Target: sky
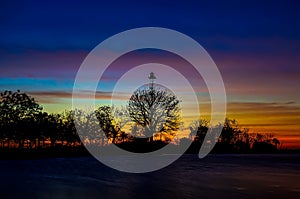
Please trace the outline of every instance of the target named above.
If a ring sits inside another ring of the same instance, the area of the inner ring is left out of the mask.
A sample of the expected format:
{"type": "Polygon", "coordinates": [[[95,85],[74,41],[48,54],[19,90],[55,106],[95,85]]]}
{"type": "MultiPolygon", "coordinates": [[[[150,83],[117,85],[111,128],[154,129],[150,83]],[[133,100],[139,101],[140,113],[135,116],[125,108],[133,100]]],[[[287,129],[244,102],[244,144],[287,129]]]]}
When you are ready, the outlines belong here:
{"type": "MultiPolygon", "coordinates": [[[[252,132],[273,133],[280,139],[285,147],[300,147],[300,94],[299,90],[300,80],[300,20],[299,2],[295,1],[233,1],[144,1],[110,1],[106,2],[96,1],[4,1],[0,2],[0,91],[19,89],[32,95],[49,112],[60,112],[66,109],[71,109],[72,90],[76,74],[81,64],[90,51],[104,40],[113,35],[126,30],[142,27],[162,27],[172,29],[183,33],[191,37],[204,47],[216,64],[223,78],[227,95],[228,108],[227,113],[228,117],[237,119],[241,126],[249,128],[252,132]]],[[[97,100],[104,103],[109,99],[113,86],[121,76],[123,69],[130,65],[141,64],[155,61],[167,64],[183,71],[187,64],[166,52],[149,50],[136,52],[121,58],[114,63],[102,78],[102,87],[97,92],[97,100]]],[[[209,95],[201,79],[194,82],[199,85],[197,92],[203,104],[204,114],[209,111],[209,107],[206,103],[209,95]]],[[[186,73],[187,78],[194,79],[192,71],[186,73]]]]}

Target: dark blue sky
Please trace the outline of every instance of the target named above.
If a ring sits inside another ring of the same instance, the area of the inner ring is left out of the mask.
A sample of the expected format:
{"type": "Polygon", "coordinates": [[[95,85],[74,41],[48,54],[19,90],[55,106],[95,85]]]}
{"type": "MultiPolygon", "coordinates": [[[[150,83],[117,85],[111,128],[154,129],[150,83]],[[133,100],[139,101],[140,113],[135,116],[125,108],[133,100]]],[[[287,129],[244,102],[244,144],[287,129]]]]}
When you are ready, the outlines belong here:
{"type": "MultiPolygon", "coordinates": [[[[275,38],[300,41],[299,23],[300,15],[298,1],[243,1],[243,4],[239,1],[182,1],[178,2],[166,1],[144,1],[126,1],[122,2],[114,1],[103,2],[99,1],[10,1],[2,1],[0,8],[0,21],[1,25],[0,40],[1,51],[11,51],[16,52],[29,49],[40,50],[89,50],[106,38],[121,31],[133,28],[147,26],[159,26],[174,29],[189,35],[211,50],[226,51],[248,51],[230,40],[237,42],[241,40],[254,39],[275,38]]],[[[265,49],[255,49],[258,50],[275,50],[277,49],[265,49]]]]}
{"type": "MultiPolygon", "coordinates": [[[[252,85],[252,81],[259,82],[265,88],[259,93],[265,93],[264,100],[268,97],[275,81],[279,90],[276,96],[284,89],[285,92],[299,83],[300,66],[300,22],[299,1],[241,1],[182,1],[178,2],[164,1],[128,1],[124,2],[112,1],[105,2],[97,1],[13,1],[8,0],[0,2],[0,79],[0,89],[9,88],[10,84],[15,86],[19,82],[30,82],[32,78],[54,80],[63,79],[65,84],[72,85],[77,70],[87,53],[102,41],[119,32],[138,27],[151,26],[170,28],[184,33],[198,41],[210,54],[218,66],[229,89],[241,90],[240,87],[251,89],[257,85],[252,85]],[[10,78],[24,78],[12,82],[10,78]]],[[[287,100],[294,100],[293,97],[286,97],[287,100]]],[[[44,82],[37,82],[38,86],[44,82]]],[[[25,90],[32,85],[28,84],[25,90]]]]}

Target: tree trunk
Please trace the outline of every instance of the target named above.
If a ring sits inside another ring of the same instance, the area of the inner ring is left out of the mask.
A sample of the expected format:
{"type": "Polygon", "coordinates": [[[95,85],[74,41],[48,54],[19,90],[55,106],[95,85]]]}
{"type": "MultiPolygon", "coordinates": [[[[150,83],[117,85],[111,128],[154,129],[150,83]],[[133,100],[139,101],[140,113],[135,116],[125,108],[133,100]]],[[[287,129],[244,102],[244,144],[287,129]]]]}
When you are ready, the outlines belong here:
{"type": "Polygon", "coordinates": [[[52,149],[53,148],[55,144],[55,140],[50,140],[51,144],[52,149]]]}
{"type": "Polygon", "coordinates": [[[153,136],[150,137],[150,142],[153,142],[154,140],[153,136]]]}
{"type": "Polygon", "coordinates": [[[22,149],[23,145],[23,140],[19,140],[19,149],[22,149]]]}
{"type": "Polygon", "coordinates": [[[37,138],[37,148],[40,148],[40,140],[41,139],[37,138]]]}

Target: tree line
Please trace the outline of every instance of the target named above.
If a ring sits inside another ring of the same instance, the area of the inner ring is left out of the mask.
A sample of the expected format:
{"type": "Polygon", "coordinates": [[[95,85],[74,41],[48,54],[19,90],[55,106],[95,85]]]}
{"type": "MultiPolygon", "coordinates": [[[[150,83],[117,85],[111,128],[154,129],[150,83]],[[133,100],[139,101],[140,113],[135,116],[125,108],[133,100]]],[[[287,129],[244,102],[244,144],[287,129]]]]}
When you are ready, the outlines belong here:
{"type": "Polygon", "coordinates": [[[80,110],[65,111],[61,113],[51,113],[43,112],[42,106],[38,104],[34,98],[25,93],[19,91],[15,92],[9,91],[0,92],[0,146],[3,148],[37,148],[61,146],[68,146],[72,147],[82,145],[82,141],[88,144],[108,145],[110,143],[117,144],[123,142],[136,140],[136,137],[152,142],[159,136],[161,140],[165,140],[179,128],[180,121],[179,114],[179,100],[173,95],[164,90],[144,89],[145,88],[136,90],[130,99],[127,107],[101,106],[94,111],[89,112],[80,110]],[[131,134],[125,132],[122,128],[126,125],[130,122],[131,134]],[[79,135],[77,129],[81,132],[79,135]]]}
{"type": "MultiPolygon", "coordinates": [[[[266,134],[258,133],[250,133],[248,128],[243,128],[238,124],[237,120],[233,119],[226,118],[221,132],[220,136],[214,137],[214,135],[210,135],[208,141],[209,143],[213,139],[216,143],[213,149],[213,152],[220,153],[249,153],[253,152],[258,153],[269,153],[276,152],[280,148],[281,144],[279,140],[271,133],[264,133],[266,134]]],[[[207,134],[211,133],[209,130],[210,126],[208,121],[204,119],[203,120],[199,119],[201,120],[194,121],[190,127],[190,132],[189,139],[193,140],[192,144],[188,151],[192,153],[197,153],[202,145],[207,134]]],[[[180,141],[185,141],[186,138],[184,138],[180,141]]]]}
{"type": "MultiPolygon", "coordinates": [[[[135,91],[131,97],[126,107],[100,106],[94,111],[90,112],[86,112],[81,110],[65,111],[61,113],[50,113],[44,112],[42,106],[38,104],[34,98],[25,93],[19,91],[15,92],[9,91],[0,92],[0,148],[15,148],[24,149],[65,147],[75,147],[82,146],[82,141],[85,144],[92,144],[105,146],[111,143],[122,146],[132,146],[136,144],[143,147],[146,143],[154,145],[160,142],[159,146],[169,143],[174,139],[181,123],[180,116],[179,100],[173,94],[166,91],[167,90],[141,88],[135,91]],[[77,129],[85,133],[78,134],[77,129]],[[124,129],[127,124],[128,127],[124,129]]],[[[220,136],[215,138],[217,143],[214,149],[217,152],[241,152],[260,151],[264,150],[269,152],[277,149],[280,143],[278,139],[271,134],[249,133],[249,130],[240,128],[236,120],[226,119],[220,136]]],[[[183,143],[187,139],[193,139],[192,145],[187,151],[197,153],[204,140],[210,127],[208,121],[204,120],[199,120],[193,122],[190,126],[190,134],[189,138],[182,138],[177,144],[183,143]]]]}

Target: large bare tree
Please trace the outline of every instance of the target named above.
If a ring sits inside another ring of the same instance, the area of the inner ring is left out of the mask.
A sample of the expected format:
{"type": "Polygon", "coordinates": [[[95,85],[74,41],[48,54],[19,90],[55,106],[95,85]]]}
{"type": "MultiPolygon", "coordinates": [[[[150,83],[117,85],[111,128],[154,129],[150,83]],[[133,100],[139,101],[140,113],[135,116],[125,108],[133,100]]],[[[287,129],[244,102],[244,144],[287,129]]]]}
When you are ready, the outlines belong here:
{"type": "Polygon", "coordinates": [[[131,97],[128,104],[128,112],[131,119],[134,122],[138,125],[143,127],[145,136],[150,138],[150,141],[153,141],[153,136],[156,134],[164,135],[167,134],[168,136],[173,135],[175,131],[179,129],[180,125],[180,112],[179,101],[176,96],[172,93],[164,89],[155,89],[152,87],[148,88],[141,88],[135,91],[131,97]]]}

